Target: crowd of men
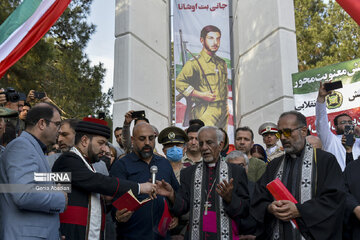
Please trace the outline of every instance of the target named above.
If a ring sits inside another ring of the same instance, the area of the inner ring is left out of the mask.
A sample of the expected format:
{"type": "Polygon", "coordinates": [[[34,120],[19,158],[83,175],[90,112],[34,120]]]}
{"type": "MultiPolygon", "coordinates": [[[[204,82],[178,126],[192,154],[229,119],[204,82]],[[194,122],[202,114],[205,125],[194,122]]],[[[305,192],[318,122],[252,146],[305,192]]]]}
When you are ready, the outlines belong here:
{"type": "Polygon", "coordinates": [[[254,143],[254,131],[246,126],[239,126],[235,132],[235,138],[230,141],[225,130],[214,126],[206,126],[200,119],[192,119],[185,130],[172,126],[158,131],[155,120],[150,121],[144,116],[136,116],[132,110],[126,113],[123,126],[114,127],[114,144],[109,143],[112,133],[105,120],[86,116],[82,120],[62,118],[60,109],[46,97],[34,103],[34,90],[27,94],[18,94],[12,89],[0,92],[0,131],[0,186],[8,186],[0,188],[0,239],[109,239],[209,239],[360,239],[360,164],[357,160],[360,154],[360,127],[354,126],[352,142],[343,134],[356,116],[341,114],[334,119],[336,135],[329,128],[325,99],[328,93],[320,83],[316,109],[316,123],[317,137],[309,134],[306,118],[300,112],[292,111],[282,113],[276,123],[268,122],[260,123],[257,131],[263,138],[263,145],[254,143]],[[136,210],[116,208],[113,203],[130,190],[138,201],[151,200],[136,210]],[[48,178],[41,182],[37,182],[35,173],[52,173],[71,173],[71,191],[66,191],[63,183],[55,182],[48,178]],[[277,200],[268,189],[268,185],[278,178],[295,200],[285,197],[277,200]],[[38,186],[59,186],[56,191],[38,190],[38,186]],[[235,150],[229,152],[229,141],[234,142],[235,150]]]}

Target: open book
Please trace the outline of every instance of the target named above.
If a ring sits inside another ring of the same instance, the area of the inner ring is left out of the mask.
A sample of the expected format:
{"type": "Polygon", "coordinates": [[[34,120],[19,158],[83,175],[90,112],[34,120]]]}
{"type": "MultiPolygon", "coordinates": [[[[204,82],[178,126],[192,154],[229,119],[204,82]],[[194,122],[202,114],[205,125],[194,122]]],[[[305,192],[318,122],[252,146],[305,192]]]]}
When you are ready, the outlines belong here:
{"type": "Polygon", "coordinates": [[[139,209],[142,206],[151,200],[150,198],[147,198],[140,202],[137,199],[133,193],[131,189],[126,193],[124,194],[119,198],[112,203],[113,206],[119,210],[125,209],[125,208],[130,211],[135,211],[139,209]]]}

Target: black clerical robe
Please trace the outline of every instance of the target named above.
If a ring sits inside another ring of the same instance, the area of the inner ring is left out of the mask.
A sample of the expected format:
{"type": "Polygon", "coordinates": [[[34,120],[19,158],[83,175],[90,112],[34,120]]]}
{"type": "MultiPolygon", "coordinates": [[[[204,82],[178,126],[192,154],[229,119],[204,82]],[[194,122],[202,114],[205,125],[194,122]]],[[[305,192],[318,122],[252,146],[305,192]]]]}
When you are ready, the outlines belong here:
{"type": "Polygon", "coordinates": [[[355,208],[360,205],[360,163],[359,159],[352,162],[347,165],[344,172],[345,185],[346,189],[346,202],[345,221],[344,219],[346,229],[345,230],[347,239],[353,239],[355,240],[360,239],[360,221],[353,212],[355,208]]]}
{"type": "MultiPolygon", "coordinates": [[[[319,239],[323,240],[328,239],[341,239],[342,229],[343,214],[345,203],[344,183],[341,170],[335,157],[331,154],[316,148],[316,163],[313,158],[314,167],[312,173],[312,198],[302,204],[299,198],[301,167],[296,161],[301,160],[302,155],[292,158],[289,154],[285,154],[284,172],[288,172],[287,179],[284,184],[299,202],[296,206],[302,217],[296,219],[302,236],[306,239],[319,239]]],[[[266,171],[263,176],[256,184],[251,205],[251,213],[258,222],[257,239],[272,239],[276,219],[274,215],[270,214],[267,210],[268,205],[275,200],[266,188],[267,184],[274,180],[281,163],[284,155],[275,159],[268,164],[266,171]]],[[[291,226],[289,222],[284,222],[280,221],[280,239],[291,239],[298,240],[292,236],[288,236],[291,226]]]]}
{"type": "Polygon", "coordinates": [[[119,179],[114,177],[109,177],[99,173],[96,173],[90,170],[79,156],[72,152],[68,152],[62,154],[56,161],[52,169],[53,172],[71,172],[71,193],[68,194],[68,206],[64,213],[60,214],[60,229],[61,235],[65,236],[67,240],[69,239],[84,240],[89,238],[89,230],[91,227],[92,220],[101,222],[100,234],[100,239],[104,239],[105,214],[104,213],[104,202],[101,200],[101,218],[97,219],[93,219],[91,215],[91,209],[95,204],[91,202],[92,197],[92,193],[97,193],[109,196],[121,195],[131,189],[136,195],[138,192],[138,184],[134,182],[123,180],[119,181],[119,179]]]}
{"type": "MultiPolygon", "coordinates": [[[[219,235],[216,228],[219,224],[217,221],[214,227],[213,221],[220,212],[218,199],[218,195],[215,190],[217,182],[219,183],[216,171],[216,167],[210,167],[204,163],[203,169],[205,176],[201,196],[202,194],[203,202],[207,199],[209,201],[208,212],[205,216],[205,206],[201,205],[201,213],[200,236],[199,240],[204,239],[209,240],[218,239],[219,235]],[[214,188],[212,186],[215,180],[214,188]]],[[[224,210],[229,218],[234,221],[232,225],[234,231],[238,219],[247,217],[249,208],[248,184],[245,170],[241,167],[237,165],[226,163],[228,164],[229,174],[229,179],[233,178],[234,189],[233,189],[231,203],[227,204],[223,201],[224,210]]],[[[194,176],[197,165],[194,165],[182,170],[181,169],[180,182],[180,189],[175,194],[175,202],[169,209],[172,214],[176,216],[180,216],[190,211],[190,222],[193,221],[191,212],[193,211],[191,202],[192,203],[196,201],[192,195],[191,190],[194,186],[194,176]]],[[[187,232],[185,238],[185,239],[189,239],[189,232],[187,232]]],[[[233,232],[233,234],[238,235],[240,230],[233,232]]],[[[229,239],[234,239],[231,235],[229,239]]],[[[215,165],[218,167],[219,164],[215,165]]]]}

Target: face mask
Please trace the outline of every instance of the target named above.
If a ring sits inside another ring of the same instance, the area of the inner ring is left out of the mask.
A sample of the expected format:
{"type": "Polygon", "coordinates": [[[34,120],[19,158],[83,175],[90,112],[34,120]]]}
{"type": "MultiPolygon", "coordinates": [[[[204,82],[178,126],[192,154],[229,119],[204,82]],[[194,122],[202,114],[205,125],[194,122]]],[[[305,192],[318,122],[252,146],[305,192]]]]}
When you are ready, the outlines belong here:
{"type": "Polygon", "coordinates": [[[167,152],[166,156],[168,160],[175,162],[177,162],[181,160],[183,156],[183,149],[179,147],[175,146],[172,147],[167,150],[167,152]]]}

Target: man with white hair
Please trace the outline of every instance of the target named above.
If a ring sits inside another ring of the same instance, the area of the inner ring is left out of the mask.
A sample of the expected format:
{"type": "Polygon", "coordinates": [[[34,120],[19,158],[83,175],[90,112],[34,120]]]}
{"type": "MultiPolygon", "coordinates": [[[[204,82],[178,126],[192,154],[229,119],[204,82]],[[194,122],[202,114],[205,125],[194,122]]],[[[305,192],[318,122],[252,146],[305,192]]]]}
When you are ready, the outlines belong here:
{"type": "Polygon", "coordinates": [[[247,177],[245,171],[242,167],[232,164],[227,163],[220,155],[223,139],[223,134],[217,127],[209,126],[205,126],[199,130],[198,135],[200,150],[202,155],[203,161],[196,165],[190,166],[182,170],[180,175],[181,185],[179,190],[175,193],[171,186],[163,180],[157,182],[157,191],[159,195],[166,196],[170,203],[170,212],[175,216],[180,216],[190,211],[189,229],[184,239],[231,239],[239,235],[239,231],[233,222],[243,218],[247,217],[249,208],[249,199],[247,185],[247,177]]]}
{"type": "Polygon", "coordinates": [[[227,155],[225,159],[228,163],[236,164],[241,166],[245,169],[246,173],[248,172],[248,168],[249,160],[246,154],[240,151],[236,150],[234,150],[227,155]]]}
{"type": "MultiPolygon", "coordinates": [[[[244,168],[247,174],[248,172],[249,158],[246,156],[248,155],[238,150],[234,150],[227,155],[225,159],[228,163],[230,163],[238,165],[244,168]]],[[[254,185],[255,183],[249,180],[248,183],[248,187],[250,195],[253,190],[255,185],[254,185]]]]}

